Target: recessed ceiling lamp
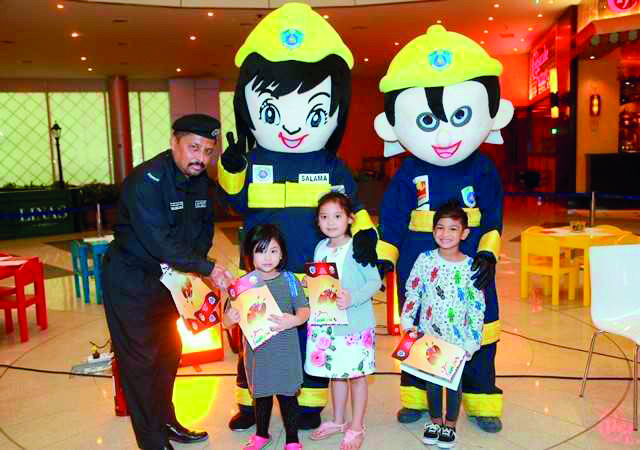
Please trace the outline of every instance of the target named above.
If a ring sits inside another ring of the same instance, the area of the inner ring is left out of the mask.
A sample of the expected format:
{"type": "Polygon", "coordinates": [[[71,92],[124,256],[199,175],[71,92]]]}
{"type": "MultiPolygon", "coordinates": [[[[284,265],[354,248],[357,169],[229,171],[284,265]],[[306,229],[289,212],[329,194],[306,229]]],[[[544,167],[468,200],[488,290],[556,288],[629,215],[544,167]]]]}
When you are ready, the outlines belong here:
{"type": "Polygon", "coordinates": [[[183,70],[180,68],[176,68],[176,72],[180,72],[183,70]]]}
{"type": "Polygon", "coordinates": [[[60,3],[59,3],[56,5],[57,9],[64,9],[64,5],[60,3]]]}
{"type": "Polygon", "coordinates": [[[489,16],[488,19],[489,21],[493,21],[495,19],[491,16],[489,16]]]}
{"type": "Polygon", "coordinates": [[[213,17],[214,15],[214,13],[213,12],[209,12],[206,14],[210,17],[213,17]]]}
{"type": "Polygon", "coordinates": [[[79,59],[81,59],[81,61],[86,61],[87,59],[87,57],[83,56],[79,59]]]}
{"type": "Polygon", "coordinates": [[[490,30],[487,29],[483,30],[484,35],[485,34],[488,34],[490,32],[488,31],[490,30]]]}
{"type": "Polygon", "coordinates": [[[538,18],[542,18],[543,16],[543,14],[542,13],[538,13],[537,16],[538,18]]]}
{"type": "Polygon", "coordinates": [[[399,46],[399,42],[394,42],[395,47],[396,46],[399,46]]]}
{"type": "Polygon", "coordinates": [[[72,38],[76,38],[79,37],[79,33],[77,32],[72,32],[71,35],[72,38]]]}
{"type": "Polygon", "coordinates": [[[497,3],[494,3],[493,6],[494,8],[498,8],[501,6],[497,3]]]}
{"type": "Polygon", "coordinates": [[[369,60],[369,59],[365,57],[363,60],[365,61],[363,62],[368,62],[369,60]]]}
{"type": "Polygon", "coordinates": [[[93,70],[93,68],[89,67],[87,70],[90,72],[94,71],[93,70]]]}
{"type": "Polygon", "coordinates": [[[525,38],[524,37],[520,39],[521,42],[525,42],[525,38]]]}
{"type": "Polygon", "coordinates": [[[442,22],[442,20],[438,19],[436,22],[437,24],[441,24],[442,22]]]}
{"type": "Polygon", "coordinates": [[[329,19],[330,16],[327,14],[326,14],[322,16],[326,19],[329,19]]]}
{"type": "Polygon", "coordinates": [[[533,31],[533,27],[529,26],[531,27],[528,27],[528,31],[533,31]]]}
{"type": "Polygon", "coordinates": [[[190,37],[189,35],[189,39],[192,41],[195,41],[197,39],[195,35],[191,35],[190,37]]]}
{"type": "Polygon", "coordinates": [[[591,60],[595,59],[595,57],[596,56],[592,55],[590,56],[589,57],[590,61],[591,60]]]}
{"type": "Polygon", "coordinates": [[[513,48],[514,53],[515,52],[518,52],[519,49],[517,48],[513,48]]]}
{"type": "Polygon", "coordinates": [[[483,41],[482,39],[480,42],[481,45],[484,45],[485,43],[484,39],[483,41]]]}

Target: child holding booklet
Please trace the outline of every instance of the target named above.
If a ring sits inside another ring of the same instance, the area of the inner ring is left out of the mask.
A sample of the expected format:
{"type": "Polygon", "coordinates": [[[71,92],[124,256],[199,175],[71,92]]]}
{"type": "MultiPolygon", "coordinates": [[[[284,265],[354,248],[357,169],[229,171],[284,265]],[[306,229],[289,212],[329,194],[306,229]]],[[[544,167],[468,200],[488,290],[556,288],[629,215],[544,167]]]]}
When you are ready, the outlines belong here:
{"type": "MultiPolygon", "coordinates": [[[[243,244],[243,254],[247,256],[247,268],[258,271],[283,313],[280,317],[273,315],[268,318],[273,322],[273,328],[279,332],[254,350],[244,339],[244,358],[247,382],[255,403],[256,434],[252,435],[244,450],[258,450],[269,445],[272,440],[268,432],[273,403],[273,395],[277,396],[286,432],[286,441],[285,450],[297,450],[302,449],[298,439],[298,425],[299,407],[296,395],[303,381],[301,354],[297,327],[306,322],[309,316],[309,306],[301,285],[292,273],[282,270],[286,263],[287,253],[284,239],[276,225],[257,225],[250,230],[243,244]]],[[[229,306],[224,313],[223,324],[228,328],[240,321],[240,314],[238,310],[229,306]]]]}
{"type": "Polygon", "coordinates": [[[372,266],[362,266],[354,260],[350,226],[354,221],[352,204],[348,197],[338,192],[330,192],[320,198],[316,212],[316,219],[319,229],[327,237],[316,245],[314,260],[336,263],[341,288],[337,295],[336,301],[338,308],[347,310],[348,325],[308,325],[306,360],[304,369],[309,375],[330,378],[334,420],[322,423],[320,427],[311,433],[311,440],[321,440],[339,432],[346,433],[340,446],[341,450],[358,450],[362,444],[365,432],[364,419],[368,394],[367,376],[375,372],[375,320],[371,298],[380,288],[381,282],[378,270],[372,266]],[[345,411],[350,386],[353,407],[351,424],[346,423],[345,411]]]}
{"type": "MultiPolygon", "coordinates": [[[[401,319],[401,326],[405,332],[422,332],[463,348],[466,352],[467,361],[480,348],[481,342],[485,306],[483,293],[473,286],[471,265],[474,260],[460,251],[459,245],[469,234],[467,214],[455,200],[442,205],[436,212],[433,221],[433,237],[439,248],[421,253],[414,264],[406,284],[406,300],[404,304],[401,319]],[[415,325],[417,311],[421,311],[416,329],[415,325]]],[[[423,442],[428,445],[436,444],[441,448],[453,448],[457,442],[455,429],[460,407],[462,382],[456,392],[447,388],[446,414],[444,422],[442,416],[442,387],[427,381],[426,386],[431,423],[426,424],[423,438],[423,442]]]]}

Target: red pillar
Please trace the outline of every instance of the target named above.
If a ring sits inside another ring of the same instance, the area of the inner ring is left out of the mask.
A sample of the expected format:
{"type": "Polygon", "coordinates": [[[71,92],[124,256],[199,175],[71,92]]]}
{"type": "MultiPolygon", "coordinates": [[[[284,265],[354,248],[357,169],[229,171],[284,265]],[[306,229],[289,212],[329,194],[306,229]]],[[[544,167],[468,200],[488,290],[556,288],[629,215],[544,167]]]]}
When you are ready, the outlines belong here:
{"type": "Polygon", "coordinates": [[[126,76],[111,76],[108,81],[108,92],[110,112],[111,135],[114,175],[114,180],[116,184],[122,183],[124,179],[133,169],[132,145],[130,121],[128,95],[128,81],[126,76]]]}

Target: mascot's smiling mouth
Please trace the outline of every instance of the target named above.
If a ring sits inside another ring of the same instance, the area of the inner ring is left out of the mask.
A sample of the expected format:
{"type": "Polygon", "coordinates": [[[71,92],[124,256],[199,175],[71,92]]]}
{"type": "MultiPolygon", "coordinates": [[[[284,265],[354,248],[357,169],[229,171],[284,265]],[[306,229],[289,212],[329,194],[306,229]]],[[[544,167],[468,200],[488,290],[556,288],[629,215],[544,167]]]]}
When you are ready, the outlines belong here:
{"type": "Polygon", "coordinates": [[[451,145],[446,147],[442,146],[431,145],[438,156],[444,159],[447,159],[453,156],[456,152],[461,144],[461,140],[451,145]]]}
{"type": "Polygon", "coordinates": [[[289,139],[284,136],[282,132],[279,132],[278,136],[284,145],[289,148],[294,149],[300,146],[305,138],[309,135],[307,134],[302,136],[296,139],[289,139]]]}

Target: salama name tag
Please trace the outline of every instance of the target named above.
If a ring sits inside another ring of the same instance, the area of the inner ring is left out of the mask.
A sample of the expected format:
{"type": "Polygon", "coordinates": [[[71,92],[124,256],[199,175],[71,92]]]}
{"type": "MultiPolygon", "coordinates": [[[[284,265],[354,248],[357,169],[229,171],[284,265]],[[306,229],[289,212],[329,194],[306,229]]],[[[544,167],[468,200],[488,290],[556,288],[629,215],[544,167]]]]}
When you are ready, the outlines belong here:
{"type": "Polygon", "coordinates": [[[317,173],[315,174],[299,174],[298,183],[316,184],[322,184],[329,183],[329,173],[317,173]]]}

